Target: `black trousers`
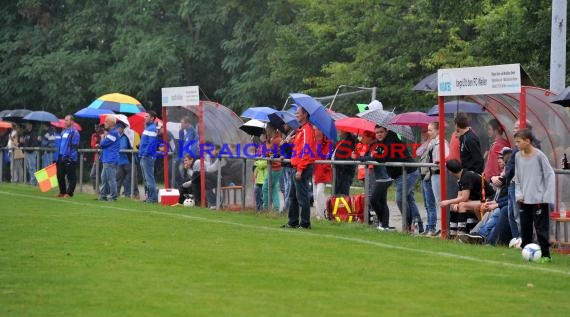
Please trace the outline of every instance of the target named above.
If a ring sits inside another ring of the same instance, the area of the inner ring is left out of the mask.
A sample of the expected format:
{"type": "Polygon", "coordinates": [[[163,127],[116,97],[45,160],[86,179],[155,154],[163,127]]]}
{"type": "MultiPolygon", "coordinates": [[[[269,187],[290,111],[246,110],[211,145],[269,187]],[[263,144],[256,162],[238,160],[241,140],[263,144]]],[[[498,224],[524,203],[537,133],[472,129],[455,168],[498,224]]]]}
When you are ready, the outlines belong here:
{"type": "Polygon", "coordinates": [[[378,221],[380,226],[385,228],[389,228],[389,209],[387,203],[387,195],[388,189],[393,181],[381,182],[376,181],[374,185],[372,196],[370,198],[370,203],[373,209],[376,213],[378,217],[378,221]]]}
{"type": "Polygon", "coordinates": [[[63,160],[59,158],[56,164],[57,170],[57,176],[59,187],[60,194],[68,194],[69,196],[73,196],[76,185],[76,172],[77,162],[70,160],[63,160]]]}
{"type": "Polygon", "coordinates": [[[550,257],[549,246],[549,213],[550,209],[548,203],[536,204],[524,204],[520,204],[520,214],[521,234],[522,242],[521,247],[533,242],[533,224],[536,231],[538,244],[541,248],[543,258],[544,257],[550,257]]]}

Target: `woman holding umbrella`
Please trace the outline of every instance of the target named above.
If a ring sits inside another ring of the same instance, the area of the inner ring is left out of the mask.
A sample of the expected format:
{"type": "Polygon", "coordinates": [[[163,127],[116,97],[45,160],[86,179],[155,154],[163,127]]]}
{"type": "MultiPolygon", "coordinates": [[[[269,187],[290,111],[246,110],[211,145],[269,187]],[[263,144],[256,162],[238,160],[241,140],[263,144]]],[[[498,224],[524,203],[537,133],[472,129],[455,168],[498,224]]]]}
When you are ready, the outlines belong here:
{"type": "Polygon", "coordinates": [[[24,158],[24,154],[20,147],[20,141],[21,131],[17,123],[12,123],[12,131],[11,131],[8,143],[8,147],[10,151],[10,159],[11,163],[10,166],[11,178],[11,182],[14,183],[23,182],[24,178],[23,171],[24,158]]]}

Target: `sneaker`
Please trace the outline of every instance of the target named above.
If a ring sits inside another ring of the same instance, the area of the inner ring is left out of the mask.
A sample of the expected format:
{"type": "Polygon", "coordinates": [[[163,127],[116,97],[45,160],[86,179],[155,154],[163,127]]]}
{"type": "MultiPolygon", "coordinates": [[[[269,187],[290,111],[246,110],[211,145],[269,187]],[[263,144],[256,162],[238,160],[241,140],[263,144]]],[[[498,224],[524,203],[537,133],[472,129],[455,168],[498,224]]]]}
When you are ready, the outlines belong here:
{"type": "Polygon", "coordinates": [[[64,194],[58,193],[60,194],[56,194],[55,197],[59,198],[64,197],[64,194]]]}
{"type": "Polygon", "coordinates": [[[101,197],[97,199],[100,201],[107,201],[107,198],[101,197]]]}
{"type": "Polygon", "coordinates": [[[296,227],[299,229],[304,230],[308,230],[312,229],[311,225],[307,225],[309,226],[302,226],[296,227]]]}
{"type": "Polygon", "coordinates": [[[69,195],[69,194],[65,194],[61,197],[64,198],[70,198],[73,197],[69,195]]]}
{"type": "Polygon", "coordinates": [[[295,229],[299,227],[297,226],[293,226],[288,223],[285,224],[280,227],[286,229],[295,229]]]}
{"type": "Polygon", "coordinates": [[[537,262],[538,264],[542,264],[551,263],[552,261],[550,257],[541,257],[537,262]]]}
{"type": "Polygon", "coordinates": [[[468,241],[472,243],[482,244],[483,243],[485,239],[480,235],[476,233],[472,233],[474,234],[467,234],[468,241]]]}

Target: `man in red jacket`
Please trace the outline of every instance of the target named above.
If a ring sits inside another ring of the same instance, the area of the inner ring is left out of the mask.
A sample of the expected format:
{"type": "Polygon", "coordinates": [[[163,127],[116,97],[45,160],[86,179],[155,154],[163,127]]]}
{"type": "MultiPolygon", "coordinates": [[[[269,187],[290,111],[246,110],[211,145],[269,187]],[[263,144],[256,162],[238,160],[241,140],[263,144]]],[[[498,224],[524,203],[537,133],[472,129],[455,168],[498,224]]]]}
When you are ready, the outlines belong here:
{"type": "Polygon", "coordinates": [[[296,132],[293,142],[293,151],[291,157],[291,165],[295,171],[290,190],[289,199],[288,223],[282,226],[284,228],[296,228],[311,229],[310,218],[310,209],[309,182],[313,175],[313,163],[316,158],[316,145],[314,129],[309,122],[309,115],[307,111],[301,107],[298,107],[296,114],[297,119],[301,125],[296,132]]]}

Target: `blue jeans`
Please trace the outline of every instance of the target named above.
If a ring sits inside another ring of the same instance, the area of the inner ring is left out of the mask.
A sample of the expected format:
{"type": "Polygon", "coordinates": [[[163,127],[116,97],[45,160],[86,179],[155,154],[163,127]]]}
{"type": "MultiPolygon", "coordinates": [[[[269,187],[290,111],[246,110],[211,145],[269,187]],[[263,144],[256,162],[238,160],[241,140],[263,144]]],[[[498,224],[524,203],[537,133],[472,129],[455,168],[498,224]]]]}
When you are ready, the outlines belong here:
{"type": "Polygon", "coordinates": [[[25,153],[26,166],[29,178],[29,183],[34,186],[37,185],[37,181],[34,174],[37,170],[36,168],[37,160],[37,152],[33,152],[29,153],[25,153]]]}
{"type": "Polygon", "coordinates": [[[154,173],[155,158],[150,156],[145,156],[140,158],[140,164],[145,184],[145,188],[148,195],[146,201],[154,203],[158,202],[158,197],[154,173]]]}
{"type": "Polygon", "coordinates": [[[116,200],[118,195],[117,194],[117,183],[116,179],[117,169],[117,165],[113,163],[103,163],[102,175],[101,177],[102,181],[102,185],[100,193],[99,199],[103,200],[107,200],[107,197],[110,196],[110,200],[116,200]]]}
{"type": "Polygon", "coordinates": [[[297,181],[295,178],[294,172],[291,176],[292,178],[290,193],[290,201],[288,217],[288,224],[293,227],[301,226],[302,227],[310,227],[310,207],[309,186],[309,182],[312,178],[313,172],[313,165],[309,165],[306,169],[302,171],[301,180],[297,181]],[[299,214],[300,216],[300,222],[299,219],[299,214]]]}
{"type": "Polygon", "coordinates": [[[280,176],[279,183],[280,181],[280,190],[282,191],[284,198],[284,205],[283,210],[288,210],[289,206],[289,197],[292,179],[291,175],[293,171],[294,170],[290,167],[283,167],[282,172],[280,176]]]}
{"type": "Polygon", "coordinates": [[[437,219],[436,202],[432,186],[431,179],[425,180],[425,178],[422,182],[422,190],[427,216],[427,223],[426,230],[431,231],[436,231],[437,219]]]}
{"type": "Polygon", "coordinates": [[[407,174],[406,185],[407,183],[407,191],[406,195],[407,203],[408,210],[404,211],[402,206],[403,190],[402,186],[403,184],[403,176],[400,176],[395,179],[395,181],[397,188],[396,197],[396,201],[401,213],[403,218],[405,217],[407,225],[410,226],[414,218],[418,219],[419,231],[423,233],[423,223],[422,223],[418,208],[416,204],[413,191],[415,183],[419,177],[419,173],[417,169],[415,172],[407,174]]]}
{"type": "Polygon", "coordinates": [[[262,188],[263,184],[255,184],[254,191],[255,196],[256,210],[258,211],[262,210],[263,206],[263,201],[262,188]]]}
{"type": "Polygon", "coordinates": [[[512,181],[508,186],[508,219],[512,237],[520,237],[520,212],[518,206],[516,202],[515,189],[515,185],[512,181]]]}
{"type": "MultiPolygon", "coordinates": [[[[277,211],[281,210],[280,209],[279,192],[278,194],[279,188],[279,180],[283,170],[275,171],[270,170],[272,185],[271,183],[272,198],[271,196],[272,202],[272,208],[277,211]]],[[[262,188],[263,206],[264,209],[268,209],[269,203],[269,177],[266,177],[262,188]]]]}
{"type": "Polygon", "coordinates": [[[55,161],[54,158],[54,152],[45,151],[42,153],[41,160],[41,164],[42,168],[44,168],[51,164],[55,161]]]}

